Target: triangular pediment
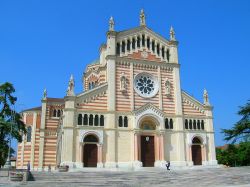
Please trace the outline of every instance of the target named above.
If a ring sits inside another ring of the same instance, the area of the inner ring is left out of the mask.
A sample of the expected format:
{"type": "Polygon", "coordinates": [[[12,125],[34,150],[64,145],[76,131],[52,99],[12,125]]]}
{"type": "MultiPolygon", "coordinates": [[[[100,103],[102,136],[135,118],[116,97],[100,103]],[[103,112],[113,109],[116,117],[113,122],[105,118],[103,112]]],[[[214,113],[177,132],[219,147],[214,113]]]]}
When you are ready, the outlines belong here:
{"type": "Polygon", "coordinates": [[[76,99],[77,103],[87,103],[92,101],[101,96],[105,95],[107,91],[108,85],[106,82],[105,84],[103,84],[93,89],[89,90],[86,91],[81,93],[76,96],[77,100],[76,99]]]}
{"type": "Polygon", "coordinates": [[[204,114],[204,105],[199,101],[194,98],[188,94],[186,92],[182,91],[182,102],[185,103],[190,106],[194,109],[198,111],[199,111],[199,112],[204,114]]]}
{"type": "Polygon", "coordinates": [[[150,103],[146,103],[148,104],[144,105],[141,107],[133,111],[133,113],[137,116],[145,114],[156,114],[154,115],[158,116],[164,117],[164,112],[163,112],[158,108],[152,104],[150,103]]]}

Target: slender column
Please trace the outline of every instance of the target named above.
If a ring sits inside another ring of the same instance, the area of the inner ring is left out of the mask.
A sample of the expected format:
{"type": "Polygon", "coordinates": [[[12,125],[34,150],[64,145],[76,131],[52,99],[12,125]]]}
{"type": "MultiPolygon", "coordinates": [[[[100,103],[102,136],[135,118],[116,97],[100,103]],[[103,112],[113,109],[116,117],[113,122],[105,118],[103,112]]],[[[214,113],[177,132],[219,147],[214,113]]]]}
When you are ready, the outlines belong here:
{"type": "Polygon", "coordinates": [[[124,43],[125,41],[125,56],[127,53],[127,39],[125,39],[124,43]]]}
{"type": "Polygon", "coordinates": [[[84,167],[84,161],[83,157],[84,153],[84,143],[81,143],[80,146],[80,158],[81,162],[83,165],[84,167]]]}
{"type": "Polygon", "coordinates": [[[102,163],[102,145],[100,144],[96,145],[98,146],[98,163],[102,163]]]}
{"type": "Polygon", "coordinates": [[[142,49],[142,34],[140,34],[140,49],[142,49]]]}
{"type": "Polygon", "coordinates": [[[155,159],[156,161],[159,160],[159,140],[158,135],[156,135],[154,136],[155,144],[155,159]]]}
{"type": "Polygon", "coordinates": [[[137,161],[138,161],[138,135],[136,132],[134,135],[134,160],[137,161]]]}
{"type": "Polygon", "coordinates": [[[161,156],[160,160],[164,160],[164,139],[163,134],[160,134],[160,139],[161,145],[160,150],[161,148],[161,156]]]}
{"type": "Polygon", "coordinates": [[[189,161],[192,161],[192,145],[189,145],[189,161]]]}
{"type": "Polygon", "coordinates": [[[160,42],[159,47],[159,55],[162,61],[162,49],[161,51],[162,46],[160,42]]]}

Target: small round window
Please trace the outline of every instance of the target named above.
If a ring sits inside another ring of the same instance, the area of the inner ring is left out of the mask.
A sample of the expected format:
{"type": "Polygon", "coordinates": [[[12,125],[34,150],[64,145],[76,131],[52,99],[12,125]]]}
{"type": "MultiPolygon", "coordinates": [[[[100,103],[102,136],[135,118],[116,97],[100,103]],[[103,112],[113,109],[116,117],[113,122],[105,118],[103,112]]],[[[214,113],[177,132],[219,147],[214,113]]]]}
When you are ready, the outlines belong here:
{"type": "Polygon", "coordinates": [[[145,97],[151,97],[155,96],[158,91],[158,80],[150,74],[146,73],[141,73],[137,75],[136,76],[134,80],[134,88],[135,90],[140,96],[145,97]]]}

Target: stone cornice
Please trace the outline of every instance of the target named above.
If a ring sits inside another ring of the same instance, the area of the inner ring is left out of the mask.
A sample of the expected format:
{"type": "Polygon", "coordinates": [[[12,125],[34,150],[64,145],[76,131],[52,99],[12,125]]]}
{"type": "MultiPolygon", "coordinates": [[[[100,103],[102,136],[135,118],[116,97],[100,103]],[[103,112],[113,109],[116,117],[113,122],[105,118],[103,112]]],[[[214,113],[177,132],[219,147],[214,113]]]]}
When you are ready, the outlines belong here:
{"type": "Polygon", "coordinates": [[[76,103],[81,102],[87,102],[97,97],[105,94],[107,90],[108,86],[108,84],[106,83],[104,84],[103,84],[95,88],[79,94],[80,95],[75,96],[77,97],[76,101],[78,102],[76,103]]]}
{"type": "Polygon", "coordinates": [[[120,57],[115,55],[108,55],[107,57],[106,55],[106,60],[115,60],[117,64],[118,63],[123,63],[124,65],[128,65],[133,62],[134,66],[138,65],[142,65],[140,66],[145,67],[157,69],[159,65],[161,68],[162,69],[168,69],[172,71],[174,67],[175,68],[179,68],[180,66],[180,64],[172,63],[159,62],[151,61],[140,59],[136,59],[124,57],[120,57]]]}

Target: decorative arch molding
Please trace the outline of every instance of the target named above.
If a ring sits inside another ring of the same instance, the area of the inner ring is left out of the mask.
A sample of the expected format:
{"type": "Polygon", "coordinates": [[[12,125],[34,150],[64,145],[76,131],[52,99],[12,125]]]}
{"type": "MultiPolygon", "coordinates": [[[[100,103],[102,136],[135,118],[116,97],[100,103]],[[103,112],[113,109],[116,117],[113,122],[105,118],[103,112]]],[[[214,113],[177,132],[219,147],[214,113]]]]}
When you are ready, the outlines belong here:
{"type": "Polygon", "coordinates": [[[99,141],[98,140],[98,144],[103,144],[103,131],[101,130],[80,130],[79,133],[79,142],[83,143],[86,136],[91,135],[93,135],[97,137],[99,141]]]}
{"type": "Polygon", "coordinates": [[[147,104],[138,109],[139,110],[134,111],[135,117],[135,128],[139,129],[140,127],[141,122],[146,118],[150,118],[151,120],[155,122],[157,130],[164,129],[164,113],[154,106],[155,105],[149,104],[147,104]]]}
{"type": "Polygon", "coordinates": [[[205,134],[199,133],[188,133],[187,136],[187,141],[188,145],[192,145],[192,141],[195,137],[199,138],[202,144],[205,145],[207,144],[207,139],[205,134]]]}

